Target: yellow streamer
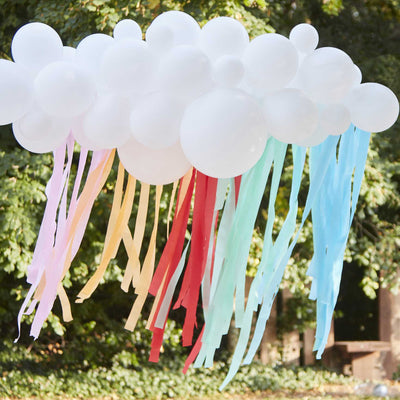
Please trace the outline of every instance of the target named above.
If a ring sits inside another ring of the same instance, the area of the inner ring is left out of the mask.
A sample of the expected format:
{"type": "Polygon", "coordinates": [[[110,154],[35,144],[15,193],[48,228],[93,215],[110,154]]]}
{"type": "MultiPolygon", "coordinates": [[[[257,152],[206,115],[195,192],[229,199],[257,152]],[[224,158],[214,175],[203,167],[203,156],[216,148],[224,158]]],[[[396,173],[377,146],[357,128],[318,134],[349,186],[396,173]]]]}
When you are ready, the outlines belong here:
{"type": "Polygon", "coordinates": [[[68,322],[72,321],[73,317],[72,318],[71,306],[67,295],[64,288],[60,281],[58,288],[57,293],[59,297],[62,309],[63,321],[68,322]]]}
{"type": "Polygon", "coordinates": [[[163,186],[161,185],[156,187],[156,199],[154,223],[149,246],[143,265],[143,267],[138,281],[136,281],[135,293],[138,295],[134,303],[124,328],[133,331],[137,323],[145,301],[146,300],[153,275],[155,263],[156,243],[159,215],[160,204],[163,186]]]}
{"type": "Polygon", "coordinates": [[[170,200],[168,212],[167,221],[167,238],[168,240],[170,230],[169,227],[170,227],[170,223],[173,207],[175,200],[176,193],[179,182],[179,180],[176,180],[173,184],[173,186],[170,200]]]}
{"type": "MultiPolygon", "coordinates": [[[[145,230],[147,215],[149,199],[150,185],[145,183],[141,182],[141,188],[140,197],[137,216],[135,224],[135,229],[132,243],[126,248],[129,258],[121,285],[122,290],[126,292],[128,291],[130,283],[133,282],[133,286],[138,281],[141,267],[139,257],[143,240],[145,230]]],[[[123,243],[126,244],[126,239],[123,243]]]]}
{"type": "Polygon", "coordinates": [[[126,193],[112,233],[108,245],[104,250],[101,262],[96,271],[78,295],[77,303],[80,303],[89,298],[100,282],[110,261],[115,253],[119,245],[123,235],[124,229],[127,224],[132,209],[135,192],[136,180],[133,176],[129,175],[126,189],[126,193]]]}

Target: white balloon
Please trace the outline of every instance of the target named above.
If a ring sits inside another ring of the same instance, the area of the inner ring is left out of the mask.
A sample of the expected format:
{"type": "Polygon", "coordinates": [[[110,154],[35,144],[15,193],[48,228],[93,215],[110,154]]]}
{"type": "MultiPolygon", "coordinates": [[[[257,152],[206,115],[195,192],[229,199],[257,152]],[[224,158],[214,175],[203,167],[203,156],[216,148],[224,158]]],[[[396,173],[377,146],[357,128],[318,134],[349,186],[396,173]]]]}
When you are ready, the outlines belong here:
{"type": "Polygon", "coordinates": [[[103,148],[102,147],[95,139],[93,140],[88,137],[87,137],[86,133],[83,128],[83,117],[78,117],[80,118],[75,119],[73,124],[72,125],[72,133],[76,142],[82,147],[88,150],[93,151],[102,150],[103,148]]]}
{"type": "Polygon", "coordinates": [[[259,159],[263,153],[267,139],[265,122],[260,106],[248,95],[239,89],[217,89],[202,96],[189,105],[184,114],[181,126],[181,142],[184,153],[190,162],[201,172],[209,176],[217,178],[229,178],[242,174],[251,168],[259,159]]]}
{"type": "Polygon", "coordinates": [[[330,47],[324,47],[316,50],[307,56],[304,60],[299,70],[299,78],[301,83],[301,87],[305,92],[309,96],[315,101],[324,104],[341,102],[351,89],[354,77],[354,65],[351,59],[346,53],[339,49],[330,47]]]}
{"type": "Polygon", "coordinates": [[[330,104],[322,107],[319,112],[319,124],[323,132],[329,135],[340,135],[347,131],[351,123],[351,118],[349,110],[342,104],[330,104]]]}
{"type": "Polygon", "coordinates": [[[162,149],[152,149],[145,146],[138,142],[133,138],[123,146],[118,148],[118,154],[122,164],[129,173],[139,180],[146,183],[154,185],[163,185],[171,183],[179,179],[187,173],[191,167],[183,152],[179,142],[170,147],[162,149]]]}
{"type": "Polygon", "coordinates": [[[82,123],[83,132],[85,137],[103,149],[111,149],[121,146],[129,140],[131,133],[129,123],[130,104],[128,98],[117,96],[112,94],[99,97],[83,118],[82,123]]]}
{"type": "Polygon", "coordinates": [[[268,95],[263,102],[263,110],[266,121],[267,129],[268,133],[280,141],[287,143],[294,143],[312,135],[316,128],[318,123],[318,109],[314,103],[301,91],[293,88],[286,88],[268,95]]]}
{"type": "Polygon", "coordinates": [[[200,50],[194,46],[182,45],[173,48],[160,63],[159,74],[159,84],[161,89],[182,96],[190,98],[197,97],[212,87],[211,70],[211,65],[207,56],[200,50]]]}
{"type": "Polygon", "coordinates": [[[63,49],[63,61],[75,63],[76,61],[76,49],[72,47],[68,46],[64,46],[63,49]]]}
{"type": "Polygon", "coordinates": [[[5,125],[13,122],[22,117],[27,112],[31,105],[33,96],[33,88],[31,83],[27,76],[25,69],[10,61],[6,60],[0,60],[0,125],[5,125]]]}
{"type": "Polygon", "coordinates": [[[312,135],[306,138],[304,138],[300,140],[296,140],[295,144],[305,147],[313,147],[318,145],[325,141],[329,135],[328,135],[322,131],[322,130],[319,125],[312,135]]]}
{"type": "Polygon", "coordinates": [[[291,31],[289,37],[290,40],[299,52],[307,54],[313,51],[317,47],[319,39],[318,31],[311,25],[306,23],[302,23],[295,26],[291,31]]]}
{"type": "Polygon", "coordinates": [[[395,95],[390,89],[383,85],[376,83],[364,83],[353,89],[346,100],[346,104],[350,111],[352,121],[355,126],[362,130],[370,132],[381,132],[391,127],[396,121],[399,115],[399,102],[395,95]]]}
{"type": "Polygon", "coordinates": [[[130,39],[116,41],[116,43],[106,51],[100,66],[99,78],[106,88],[117,93],[128,94],[131,92],[141,93],[145,93],[150,90],[152,81],[154,78],[156,67],[156,60],[153,54],[149,49],[147,44],[143,41],[130,39]]]}
{"type": "Polygon", "coordinates": [[[26,67],[35,74],[48,64],[55,61],[63,59],[63,45],[61,39],[56,31],[48,25],[38,22],[33,22],[23,26],[18,30],[14,36],[11,47],[12,56],[15,62],[26,67]]]}
{"type": "Polygon", "coordinates": [[[162,56],[172,48],[174,44],[174,33],[172,29],[167,26],[161,25],[156,25],[146,31],[146,43],[148,43],[150,49],[160,56],[162,56]]]}
{"type": "Polygon", "coordinates": [[[96,92],[94,84],[91,78],[85,71],[74,64],[62,61],[58,61],[47,66],[38,74],[34,82],[35,96],[44,111],[53,116],[69,118],[76,117],[83,113],[90,107],[96,96],[96,92]]]}
{"type": "Polygon", "coordinates": [[[21,118],[14,122],[12,126],[15,138],[21,146],[30,151],[36,153],[44,153],[56,150],[60,146],[65,142],[70,132],[70,126],[71,124],[69,120],[52,117],[45,113],[40,107],[36,106],[21,118]]]}
{"type": "Polygon", "coordinates": [[[159,149],[169,147],[176,143],[179,139],[180,126],[183,114],[184,104],[179,99],[172,95],[164,92],[155,92],[143,98],[142,102],[132,110],[130,118],[130,126],[134,138],[142,144],[153,149],[159,149]]]}
{"type": "Polygon", "coordinates": [[[362,73],[360,69],[357,65],[354,64],[353,69],[353,86],[358,86],[362,81],[362,73]]]}
{"type": "Polygon", "coordinates": [[[99,33],[95,33],[97,34],[92,34],[86,37],[78,44],[77,49],[77,62],[83,67],[89,71],[97,74],[101,62],[105,52],[108,48],[112,46],[114,42],[113,38],[107,35],[99,33]]]}
{"type": "Polygon", "coordinates": [[[207,22],[201,30],[199,41],[200,48],[207,54],[210,59],[215,60],[224,55],[241,56],[249,43],[249,37],[247,32],[243,25],[238,21],[229,17],[218,17],[207,22]]]}
{"type": "Polygon", "coordinates": [[[238,85],[242,80],[244,76],[244,65],[238,57],[229,55],[226,55],[221,57],[217,60],[213,66],[212,75],[214,81],[218,84],[224,87],[234,87],[238,85]]]}
{"type": "Polygon", "coordinates": [[[269,91],[276,90],[282,88],[292,80],[296,73],[298,65],[298,55],[296,49],[288,39],[278,34],[270,33],[261,35],[252,40],[246,49],[243,57],[243,61],[246,71],[245,77],[250,85],[259,88],[269,91]]]}
{"type": "Polygon", "coordinates": [[[113,32],[113,37],[117,40],[128,38],[130,38],[138,40],[142,40],[142,33],[141,29],[139,25],[136,21],[129,19],[125,19],[120,21],[115,25],[113,32]]]}
{"type": "Polygon", "coordinates": [[[186,13],[179,11],[169,11],[163,13],[156,17],[146,31],[146,41],[152,34],[152,30],[161,26],[169,28],[173,34],[173,46],[182,45],[194,45],[197,43],[200,32],[200,27],[196,20],[186,13]]]}

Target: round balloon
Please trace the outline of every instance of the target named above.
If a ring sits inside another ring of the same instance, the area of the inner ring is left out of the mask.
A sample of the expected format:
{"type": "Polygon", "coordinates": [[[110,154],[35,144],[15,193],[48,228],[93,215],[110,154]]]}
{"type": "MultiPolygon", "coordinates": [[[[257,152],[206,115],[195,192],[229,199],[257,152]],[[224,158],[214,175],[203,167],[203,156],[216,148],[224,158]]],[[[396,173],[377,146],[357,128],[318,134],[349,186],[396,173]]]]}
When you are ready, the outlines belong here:
{"type": "Polygon", "coordinates": [[[340,135],[347,131],[351,123],[351,118],[349,110],[342,104],[330,104],[325,106],[321,107],[319,114],[319,123],[320,127],[325,134],[330,135],[340,135]]]}
{"type": "Polygon", "coordinates": [[[115,25],[113,32],[113,37],[118,40],[123,39],[129,38],[138,40],[142,40],[142,32],[140,27],[138,23],[133,20],[129,19],[125,19],[120,21],[115,25]]]}
{"type": "Polygon", "coordinates": [[[163,185],[171,183],[179,179],[187,173],[191,167],[183,152],[179,142],[170,147],[161,149],[152,149],[145,146],[138,142],[132,137],[125,145],[118,148],[118,154],[122,164],[129,173],[139,180],[145,183],[155,185],[163,185]]]}
{"type": "Polygon", "coordinates": [[[130,124],[132,133],[135,139],[147,147],[154,149],[159,149],[169,147],[176,143],[179,139],[179,132],[184,108],[184,104],[176,96],[163,92],[155,92],[143,98],[140,104],[133,108],[130,118],[130,124]]]}
{"type": "Polygon", "coordinates": [[[63,61],[75,63],[76,61],[76,49],[72,47],[68,46],[64,46],[63,49],[63,61]]]}
{"type": "Polygon", "coordinates": [[[263,153],[267,139],[266,124],[260,107],[249,95],[238,89],[218,89],[201,96],[188,106],[183,117],[180,134],[183,151],[190,162],[201,172],[214,178],[228,178],[243,174],[257,162],[263,153]]]}
{"type": "Polygon", "coordinates": [[[218,17],[207,22],[201,30],[199,42],[200,48],[207,54],[210,59],[215,60],[224,55],[241,56],[249,43],[249,37],[247,32],[243,25],[238,21],[229,17],[218,17]]]}
{"type": "Polygon", "coordinates": [[[331,47],[324,47],[316,50],[307,56],[302,63],[299,72],[299,80],[301,83],[301,87],[309,97],[315,101],[323,104],[336,103],[341,102],[351,89],[354,79],[354,65],[351,59],[346,53],[339,49],[331,47]]]}
{"type": "Polygon", "coordinates": [[[78,44],[77,49],[77,62],[83,67],[92,73],[97,74],[102,59],[107,49],[112,46],[114,42],[113,38],[109,36],[104,34],[96,33],[86,37],[78,44]]]}
{"type": "Polygon", "coordinates": [[[161,25],[157,25],[146,31],[146,43],[148,43],[150,49],[159,57],[161,57],[173,47],[174,43],[174,33],[172,29],[167,26],[161,25]]]}
{"type": "Polygon", "coordinates": [[[312,135],[306,138],[300,139],[302,140],[296,140],[295,144],[305,147],[313,147],[318,145],[325,141],[329,135],[322,131],[322,130],[319,125],[312,135]]]}
{"type": "Polygon", "coordinates": [[[244,68],[243,64],[239,58],[235,56],[228,55],[224,55],[215,62],[213,66],[212,75],[214,82],[224,87],[234,87],[238,85],[242,80],[244,75],[244,68]]]}
{"type": "Polygon", "coordinates": [[[35,74],[48,64],[63,58],[63,45],[61,39],[56,31],[48,25],[38,22],[33,22],[23,26],[18,30],[14,36],[11,47],[12,56],[15,62],[26,67],[35,74]]]}
{"type": "Polygon", "coordinates": [[[267,129],[268,133],[280,141],[287,143],[293,143],[306,138],[312,135],[316,128],[318,123],[318,108],[304,93],[297,89],[291,88],[286,88],[268,95],[263,102],[263,110],[266,121],[267,129]]]}
{"type": "Polygon", "coordinates": [[[186,97],[191,98],[197,97],[210,89],[212,85],[211,70],[211,65],[207,56],[200,50],[194,46],[182,45],[173,48],[165,57],[161,62],[158,74],[159,78],[159,85],[162,90],[186,97]]]}
{"type": "Polygon", "coordinates": [[[69,120],[52,117],[44,112],[40,107],[36,106],[21,118],[13,123],[12,128],[16,139],[20,145],[29,151],[36,153],[44,153],[56,150],[60,146],[65,142],[70,132],[70,128],[71,124],[69,120]]]}
{"type": "Polygon", "coordinates": [[[13,122],[22,117],[27,112],[31,105],[33,96],[33,90],[31,82],[27,77],[26,71],[22,67],[8,60],[0,60],[0,125],[5,125],[13,122]]]}
{"type": "Polygon", "coordinates": [[[132,92],[141,93],[145,93],[149,91],[156,71],[156,59],[144,41],[131,39],[127,39],[118,41],[106,51],[100,65],[99,78],[108,90],[118,93],[124,94],[128,94],[132,92]]]}
{"type": "Polygon", "coordinates": [[[243,56],[243,61],[246,71],[245,76],[248,83],[252,86],[269,91],[273,91],[282,88],[294,78],[298,67],[298,55],[296,49],[288,39],[278,34],[271,33],[261,35],[252,40],[247,47],[243,56]]]}
{"type": "Polygon", "coordinates": [[[364,83],[353,89],[346,100],[346,104],[349,108],[353,124],[360,129],[369,132],[381,132],[391,127],[396,121],[399,115],[399,102],[395,95],[390,89],[383,85],[376,83],[364,83]]]}
{"type": "Polygon", "coordinates": [[[289,37],[290,40],[299,52],[307,54],[313,51],[317,47],[319,39],[318,31],[311,25],[306,23],[302,23],[295,26],[291,31],[289,37]]]}
{"type": "Polygon", "coordinates": [[[161,26],[165,27],[171,30],[173,38],[173,46],[182,45],[194,45],[197,43],[200,32],[200,27],[196,20],[186,13],[179,11],[169,11],[161,14],[155,18],[146,31],[146,40],[152,36],[152,31],[159,28],[161,26]]]}
{"type": "Polygon", "coordinates": [[[82,126],[85,138],[89,139],[90,142],[94,142],[99,147],[103,149],[111,149],[121,146],[129,140],[131,133],[129,122],[130,104],[128,99],[117,95],[110,94],[99,97],[97,100],[84,116],[82,122],[82,126]]]}
{"type": "Polygon", "coordinates": [[[53,116],[65,118],[71,118],[79,116],[87,110],[93,102],[96,96],[96,91],[94,83],[90,76],[81,68],[74,64],[69,62],[60,61],[48,65],[38,74],[34,82],[35,96],[44,111],[53,116]]]}
{"type": "Polygon", "coordinates": [[[80,146],[88,150],[93,151],[101,150],[103,149],[100,145],[96,140],[96,138],[93,140],[86,136],[86,133],[83,128],[83,118],[82,116],[80,117],[75,119],[73,122],[71,130],[75,140],[80,146]]]}

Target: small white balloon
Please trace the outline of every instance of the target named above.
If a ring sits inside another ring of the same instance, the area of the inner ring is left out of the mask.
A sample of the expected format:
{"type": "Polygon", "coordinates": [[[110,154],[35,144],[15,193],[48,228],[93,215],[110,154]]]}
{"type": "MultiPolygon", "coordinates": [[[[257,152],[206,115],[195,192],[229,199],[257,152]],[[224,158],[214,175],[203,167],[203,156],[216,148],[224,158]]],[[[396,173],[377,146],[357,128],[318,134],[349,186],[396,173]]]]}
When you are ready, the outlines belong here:
{"type": "Polygon", "coordinates": [[[268,136],[262,110],[254,99],[241,90],[235,89],[216,89],[202,96],[189,105],[184,114],[181,126],[181,142],[184,153],[190,162],[201,172],[209,176],[217,178],[228,178],[243,174],[257,162],[263,153],[268,136]]]}
{"type": "Polygon", "coordinates": [[[243,53],[249,43],[249,37],[247,32],[243,25],[238,21],[229,17],[218,17],[207,22],[201,30],[199,42],[200,47],[208,56],[212,60],[217,60],[220,56],[229,55],[240,57],[243,53]]]}
{"type": "Polygon", "coordinates": [[[76,49],[72,47],[68,46],[64,46],[63,49],[63,61],[75,63],[76,61],[76,49]]]}
{"type": "Polygon", "coordinates": [[[247,47],[243,56],[243,61],[246,71],[245,76],[249,85],[268,91],[273,91],[282,88],[290,82],[294,77],[296,73],[298,65],[298,53],[292,43],[287,38],[278,34],[270,33],[261,35],[252,40],[247,47]]]}
{"type": "Polygon", "coordinates": [[[131,133],[129,122],[130,104],[128,98],[117,96],[112,94],[99,97],[93,105],[87,112],[83,118],[82,125],[84,135],[90,142],[94,142],[103,149],[111,149],[121,146],[129,140],[131,133]]]}
{"type": "Polygon", "coordinates": [[[291,31],[289,37],[290,40],[299,52],[307,54],[313,51],[317,47],[319,39],[318,31],[311,25],[306,23],[302,23],[295,26],[291,31]]]}
{"type": "Polygon", "coordinates": [[[218,84],[224,87],[234,87],[238,85],[242,80],[244,76],[244,66],[239,57],[227,55],[220,57],[213,66],[212,75],[214,81],[218,84]]]}
{"type": "Polygon", "coordinates": [[[96,141],[96,138],[94,139],[89,138],[83,128],[83,118],[82,116],[80,117],[75,119],[73,122],[71,130],[75,140],[80,146],[88,150],[92,151],[103,150],[102,146],[96,141]]]}
{"type": "Polygon", "coordinates": [[[97,34],[92,34],[86,37],[78,44],[77,49],[77,60],[78,64],[91,72],[97,74],[99,67],[105,52],[109,47],[113,45],[114,39],[107,35],[99,33],[95,33],[97,34]]]}
{"type": "Polygon", "coordinates": [[[12,56],[15,62],[24,66],[35,74],[48,64],[55,61],[63,59],[63,45],[61,39],[56,31],[48,25],[38,22],[33,22],[23,26],[18,30],[14,36],[11,47],[12,56]]]}
{"type": "Polygon", "coordinates": [[[390,89],[383,85],[376,83],[363,83],[352,90],[346,100],[346,104],[350,111],[352,121],[355,126],[362,130],[369,132],[381,132],[391,127],[396,121],[399,115],[399,102],[395,95],[390,89]]]}
{"type": "Polygon", "coordinates": [[[173,93],[177,95],[192,98],[198,97],[212,87],[211,66],[209,59],[203,52],[194,46],[182,45],[173,48],[165,57],[160,64],[158,76],[160,88],[165,91],[173,93]]]}
{"type": "Polygon", "coordinates": [[[32,104],[33,92],[32,84],[28,78],[25,69],[17,64],[7,60],[0,60],[0,125],[5,125],[13,122],[22,117],[28,110],[32,104]]]}
{"type": "Polygon", "coordinates": [[[106,51],[100,66],[99,76],[99,80],[108,90],[126,95],[130,93],[148,93],[151,89],[151,83],[155,76],[156,66],[156,59],[146,43],[140,40],[127,39],[116,41],[115,44],[106,51]]]}
{"type": "Polygon", "coordinates": [[[129,19],[125,19],[120,21],[115,25],[113,32],[113,37],[117,40],[119,40],[129,38],[137,40],[142,40],[142,33],[141,29],[139,25],[136,21],[129,19]]]}
{"type": "Polygon", "coordinates": [[[53,116],[64,118],[71,118],[79,116],[87,110],[93,102],[96,96],[96,91],[94,83],[90,76],[83,69],[72,63],[60,61],[48,65],[38,74],[34,82],[35,97],[44,111],[53,116]]]}
{"type": "Polygon", "coordinates": [[[180,126],[183,114],[184,104],[176,96],[163,92],[155,92],[143,98],[142,102],[135,107],[131,112],[130,121],[131,130],[134,138],[141,143],[146,146],[153,149],[159,149],[169,147],[173,145],[179,140],[180,126]]]}
{"type": "Polygon", "coordinates": [[[340,135],[347,131],[351,123],[351,118],[349,110],[342,104],[331,104],[322,106],[319,112],[319,124],[324,133],[335,136],[340,135]]]}
{"type": "Polygon", "coordinates": [[[123,146],[118,148],[118,154],[121,161],[127,171],[133,176],[142,182],[154,185],[165,185],[173,182],[185,175],[191,167],[183,152],[179,142],[170,147],[161,149],[152,149],[145,146],[138,142],[133,137],[123,146]]]}
{"type": "Polygon", "coordinates": [[[296,140],[295,144],[305,147],[313,147],[318,145],[322,143],[326,140],[329,135],[328,135],[318,126],[312,135],[306,138],[304,138],[300,140],[296,140]]]}
{"type": "Polygon", "coordinates": [[[354,78],[354,65],[351,59],[346,53],[339,49],[331,47],[324,47],[316,50],[308,55],[304,60],[299,70],[299,79],[301,83],[301,87],[309,97],[315,101],[323,104],[338,103],[342,101],[351,89],[354,78]]]}
{"type": "Polygon", "coordinates": [[[267,129],[268,133],[277,139],[285,143],[295,143],[304,139],[312,135],[316,128],[318,123],[318,108],[304,93],[299,90],[291,88],[286,88],[268,95],[263,102],[263,110],[266,121],[267,129]]]}
{"type": "Polygon", "coordinates": [[[167,27],[172,31],[173,37],[173,46],[182,45],[194,45],[197,43],[200,32],[200,26],[194,18],[184,12],[178,11],[169,11],[163,13],[156,17],[146,31],[146,40],[151,37],[153,29],[158,29],[159,26],[167,27]]]}
{"type": "Polygon", "coordinates": [[[21,118],[13,123],[13,131],[16,139],[20,145],[29,151],[36,153],[44,153],[56,150],[60,146],[65,142],[70,132],[70,128],[71,124],[69,120],[52,117],[45,113],[40,107],[36,106],[21,118]]]}

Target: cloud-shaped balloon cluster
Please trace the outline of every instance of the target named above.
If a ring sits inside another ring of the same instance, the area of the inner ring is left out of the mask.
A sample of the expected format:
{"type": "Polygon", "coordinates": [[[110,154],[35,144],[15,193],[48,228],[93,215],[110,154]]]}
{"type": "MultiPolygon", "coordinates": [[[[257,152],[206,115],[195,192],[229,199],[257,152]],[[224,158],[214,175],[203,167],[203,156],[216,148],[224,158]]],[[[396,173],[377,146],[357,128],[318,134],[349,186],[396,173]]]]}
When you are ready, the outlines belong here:
{"type": "Polygon", "coordinates": [[[390,89],[377,83],[361,83],[361,72],[344,51],[331,47],[316,48],[319,40],[317,29],[308,24],[299,24],[292,29],[289,38],[273,33],[263,34],[250,41],[247,31],[239,21],[226,17],[214,18],[201,28],[191,16],[182,12],[170,11],[157,16],[147,30],[143,41],[140,26],[133,20],[122,20],[115,26],[113,37],[98,33],[87,36],[75,48],[64,46],[57,32],[49,26],[38,22],[27,24],[18,30],[12,41],[12,54],[14,61],[0,60],[0,124],[13,123],[13,131],[18,142],[28,150],[41,153],[54,150],[63,143],[71,132],[78,143],[89,150],[117,148],[121,160],[127,170],[139,179],[152,184],[169,183],[181,177],[192,165],[208,176],[223,178],[239,175],[250,169],[262,155],[268,138],[272,136],[281,141],[312,147],[325,140],[328,135],[340,135],[348,129],[351,123],[363,130],[377,132],[385,130],[396,121],[399,111],[398,101],[390,89]]]}

